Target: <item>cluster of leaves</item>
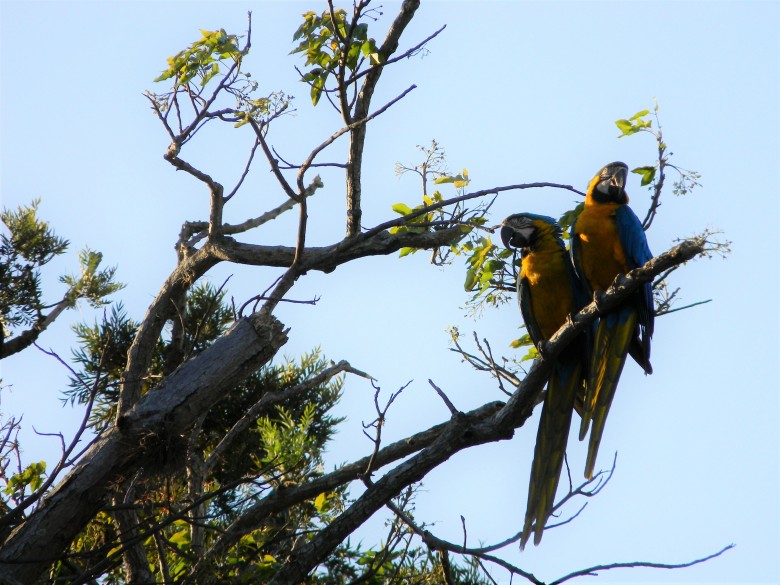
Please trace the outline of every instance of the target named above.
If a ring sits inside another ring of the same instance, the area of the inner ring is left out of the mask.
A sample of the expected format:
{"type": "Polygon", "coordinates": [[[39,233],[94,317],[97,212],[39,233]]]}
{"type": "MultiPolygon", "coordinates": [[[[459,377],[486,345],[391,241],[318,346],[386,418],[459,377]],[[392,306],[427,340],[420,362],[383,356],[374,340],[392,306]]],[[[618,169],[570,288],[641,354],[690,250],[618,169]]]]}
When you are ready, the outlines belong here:
{"type": "Polygon", "coordinates": [[[16,210],[3,210],[0,217],[7,231],[0,232],[0,289],[4,292],[0,297],[0,343],[15,328],[25,326],[41,327],[46,317],[45,311],[59,305],[63,308],[73,307],[79,299],[86,299],[92,307],[99,307],[106,303],[107,297],[125,286],[114,281],[116,268],[110,267],[100,271],[101,253],[86,249],[78,254],[82,274],[77,276],[63,275],[58,279],[68,287],[63,299],[53,304],[44,304],[40,283],[42,268],[56,257],[66,252],[69,242],[55,234],[47,222],[40,219],[37,214],[40,201],[35,199],[29,206],[19,206],[16,210]]]}
{"type": "Polygon", "coordinates": [[[3,329],[32,324],[39,318],[44,308],[40,284],[40,269],[55,257],[64,253],[68,246],[67,240],[56,236],[48,223],[37,218],[38,200],[34,200],[31,205],[19,207],[16,211],[4,210],[0,217],[8,232],[0,233],[0,287],[3,291],[0,301],[0,318],[3,329]]]}
{"type": "Polygon", "coordinates": [[[658,118],[659,105],[656,101],[652,113],[647,109],[639,111],[627,119],[619,119],[615,123],[621,133],[617,138],[621,138],[643,132],[651,134],[656,140],[658,148],[658,159],[655,164],[636,167],[631,172],[637,174],[641,177],[641,186],[648,186],[652,190],[659,190],[663,185],[662,175],[666,166],[678,171],[678,179],[673,185],[673,195],[686,195],[694,188],[699,186],[700,174],[696,171],[685,169],[669,163],[666,152],[667,146],[664,141],[658,118]],[[652,114],[656,123],[656,128],[653,127],[653,120],[649,118],[652,114]]]}
{"type": "MultiPolygon", "coordinates": [[[[427,180],[429,175],[434,175],[434,185],[450,184],[456,189],[456,196],[463,196],[471,180],[465,167],[459,174],[450,174],[445,169],[444,150],[433,140],[431,148],[419,147],[426,155],[425,162],[411,167],[396,163],[396,173],[412,171],[421,176],[423,183],[422,203],[412,207],[404,203],[396,203],[391,208],[405,219],[403,223],[390,229],[391,233],[413,232],[418,233],[460,225],[465,239],[451,245],[448,250],[438,251],[434,257],[434,263],[443,264],[455,256],[464,257],[468,267],[464,287],[468,291],[474,292],[474,298],[485,296],[488,302],[495,304],[503,301],[502,289],[495,286],[497,275],[502,275],[511,264],[508,259],[513,255],[511,251],[498,249],[489,235],[482,235],[487,213],[491,204],[477,206],[473,209],[467,209],[458,204],[445,208],[442,204],[445,200],[440,191],[436,190],[431,196],[427,195],[427,180]]],[[[416,248],[401,248],[400,255],[404,256],[416,252],[416,248]]]]}
{"type": "MultiPolygon", "coordinates": [[[[31,492],[38,490],[43,483],[46,471],[46,461],[37,461],[29,464],[21,471],[8,477],[2,492],[16,501],[22,501],[28,490],[31,492]]],[[[2,508],[6,509],[9,507],[3,502],[2,508]]],[[[5,473],[0,473],[1,478],[5,479],[5,473]]]]}
{"type": "MultiPolygon", "coordinates": [[[[471,180],[467,169],[463,168],[460,173],[452,174],[446,169],[446,158],[444,150],[434,139],[430,147],[418,146],[425,156],[421,163],[411,166],[396,163],[396,173],[400,175],[410,172],[417,174],[422,181],[422,203],[412,207],[405,203],[397,203],[392,206],[392,210],[402,216],[403,222],[391,228],[389,233],[421,233],[459,226],[463,235],[471,234],[474,229],[483,226],[486,220],[485,216],[490,206],[481,204],[472,209],[466,208],[460,203],[446,206],[445,198],[439,190],[428,196],[428,179],[433,178],[433,185],[449,184],[454,187],[458,196],[463,195],[471,180]]],[[[468,259],[481,253],[472,242],[463,245],[456,243],[446,250],[435,250],[432,262],[441,265],[449,262],[453,256],[466,255],[468,259]]],[[[405,247],[400,250],[401,257],[417,252],[417,248],[405,247]]]]}
{"type": "Polygon", "coordinates": [[[243,61],[250,49],[251,19],[250,13],[250,29],[243,47],[239,46],[239,36],[227,33],[224,29],[214,31],[201,29],[201,38],[186,49],[167,59],[167,68],[153,81],[158,82],[171,81],[171,89],[163,93],[145,92],[154,111],[164,124],[175,142],[182,144],[189,140],[204,125],[214,119],[234,122],[235,127],[243,126],[253,120],[263,125],[288,110],[292,97],[281,91],[270,92],[266,95],[258,95],[259,83],[253,79],[251,73],[242,70],[243,61]],[[233,97],[235,101],[233,106],[216,103],[223,93],[233,97]],[[212,89],[207,90],[213,80],[220,80],[212,89]],[[169,121],[169,114],[174,111],[173,122],[169,121]],[[218,111],[210,109],[219,106],[218,111]]]}
{"type": "Polygon", "coordinates": [[[368,36],[368,24],[359,22],[356,17],[348,21],[347,12],[342,9],[324,11],[319,15],[311,11],[303,14],[304,21],[296,31],[292,40],[300,42],[290,53],[302,53],[306,58],[305,67],[313,66],[302,74],[302,80],[310,86],[310,92],[313,105],[317,105],[322,95],[329,77],[340,69],[342,76],[347,70],[354,76],[368,59],[370,65],[380,64],[382,60],[374,39],[368,36]]]}
{"type": "Polygon", "coordinates": [[[197,77],[199,85],[203,87],[215,76],[220,73],[221,68],[228,59],[238,65],[245,54],[238,46],[238,36],[227,34],[223,28],[217,31],[200,30],[202,38],[194,42],[186,49],[167,59],[168,67],[153,81],[158,82],[170,79],[174,79],[174,88],[188,85],[197,77]]]}

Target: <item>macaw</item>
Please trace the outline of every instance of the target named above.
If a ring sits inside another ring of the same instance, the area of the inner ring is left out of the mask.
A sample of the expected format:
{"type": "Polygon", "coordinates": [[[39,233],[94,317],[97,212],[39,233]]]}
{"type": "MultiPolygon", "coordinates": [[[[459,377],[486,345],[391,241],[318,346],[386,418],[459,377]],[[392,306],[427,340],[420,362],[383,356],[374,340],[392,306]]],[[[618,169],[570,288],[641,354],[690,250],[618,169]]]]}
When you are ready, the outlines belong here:
{"type": "MultiPolygon", "coordinates": [[[[571,227],[571,255],[575,270],[588,291],[598,302],[598,296],[610,286],[618,274],[625,274],[649,261],[652,257],[641,222],[628,205],[629,199],[624,189],[629,169],[623,162],[615,162],[604,166],[588,185],[584,208],[571,227]]],[[[603,434],[605,421],[627,356],[629,352],[647,374],[653,373],[650,361],[650,343],[654,326],[654,314],[652,285],[647,283],[619,308],[600,317],[593,334],[593,344],[580,430],[580,440],[584,439],[592,422],[584,477],[592,479],[598,448],[603,434]]]]}
{"type": "MultiPolygon", "coordinates": [[[[521,265],[517,283],[518,302],[529,334],[537,348],[547,340],[574,314],[588,302],[588,295],[574,270],[562,239],[562,229],[552,218],[528,213],[510,215],[501,225],[501,238],[506,248],[519,248],[521,252],[521,265]]],[[[520,547],[525,547],[533,529],[535,545],[540,542],[545,525],[552,512],[568,439],[572,415],[578,395],[583,395],[588,361],[586,336],[580,336],[565,348],[553,363],[538,430],[529,488],[528,501],[520,547]]]]}

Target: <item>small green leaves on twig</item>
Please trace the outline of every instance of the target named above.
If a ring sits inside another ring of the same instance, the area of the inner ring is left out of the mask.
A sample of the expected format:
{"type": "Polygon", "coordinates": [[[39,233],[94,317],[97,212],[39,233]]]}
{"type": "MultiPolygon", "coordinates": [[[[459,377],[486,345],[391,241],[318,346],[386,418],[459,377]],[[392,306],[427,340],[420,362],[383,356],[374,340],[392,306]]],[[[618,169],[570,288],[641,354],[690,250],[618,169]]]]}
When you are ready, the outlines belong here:
{"type": "Polygon", "coordinates": [[[19,500],[23,499],[26,489],[29,488],[30,492],[34,492],[42,485],[45,474],[46,466],[46,461],[39,461],[28,465],[24,470],[8,478],[5,488],[3,488],[3,492],[9,495],[14,496],[19,500]]]}
{"type": "Polygon", "coordinates": [[[202,88],[216,75],[220,72],[220,64],[229,59],[239,64],[244,54],[238,47],[238,37],[234,35],[228,35],[223,28],[217,31],[201,30],[202,38],[194,42],[185,50],[181,51],[174,56],[168,58],[168,67],[153,81],[158,82],[170,79],[174,79],[174,88],[188,85],[196,76],[199,80],[199,84],[202,88]]]}
{"type": "MultiPolygon", "coordinates": [[[[452,184],[461,196],[470,182],[468,170],[464,168],[458,175],[450,175],[446,170],[444,151],[434,139],[430,148],[417,146],[427,156],[422,163],[409,167],[396,162],[396,173],[400,175],[410,171],[419,175],[422,182],[422,204],[412,207],[404,203],[398,203],[392,206],[393,211],[407,218],[404,224],[390,228],[390,233],[421,233],[460,226],[463,235],[469,234],[476,227],[482,227],[486,221],[484,217],[491,204],[480,205],[473,209],[466,209],[460,202],[448,209],[442,203],[447,203],[440,191],[436,190],[432,195],[428,195],[428,177],[434,177],[434,184],[452,184]]],[[[450,254],[461,255],[462,251],[459,244],[452,244],[447,250],[434,250],[432,263],[439,265],[447,263],[450,254]]],[[[400,257],[416,252],[416,248],[405,247],[400,250],[400,257]]]]}
{"type": "Polygon", "coordinates": [[[434,184],[445,184],[449,183],[453,184],[456,189],[461,189],[467,187],[470,181],[467,169],[463,168],[461,173],[456,175],[452,176],[447,175],[439,177],[434,180],[434,184]]]}
{"type": "Polygon", "coordinates": [[[655,166],[643,166],[632,169],[632,173],[638,174],[642,177],[641,182],[641,186],[645,186],[653,182],[655,178],[656,168],[655,166]]]}
{"type": "Polygon", "coordinates": [[[358,23],[356,19],[348,20],[346,11],[342,9],[330,11],[325,11],[320,15],[310,11],[303,14],[304,21],[296,31],[292,39],[300,42],[290,53],[303,53],[306,57],[305,66],[314,66],[301,76],[302,81],[310,85],[312,103],[316,106],[323,93],[328,77],[339,68],[348,70],[352,74],[356,73],[367,59],[372,66],[379,64],[384,60],[378,51],[374,38],[368,38],[368,24],[358,23]]]}
{"type": "Polygon", "coordinates": [[[638,112],[628,119],[621,119],[616,121],[615,124],[621,132],[621,134],[618,138],[634,134],[643,130],[649,130],[652,126],[652,121],[644,119],[650,114],[650,110],[643,110],[638,112]]]}

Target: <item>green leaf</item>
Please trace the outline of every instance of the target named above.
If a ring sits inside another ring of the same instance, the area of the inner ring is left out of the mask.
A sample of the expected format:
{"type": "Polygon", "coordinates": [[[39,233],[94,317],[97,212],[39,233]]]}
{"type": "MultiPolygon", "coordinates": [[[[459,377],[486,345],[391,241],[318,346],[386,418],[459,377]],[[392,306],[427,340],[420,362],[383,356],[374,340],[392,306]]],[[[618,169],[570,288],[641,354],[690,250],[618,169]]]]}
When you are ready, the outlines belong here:
{"type": "Polygon", "coordinates": [[[174,534],[169,538],[170,542],[180,548],[182,548],[190,544],[190,533],[189,529],[184,529],[179,531],[174,534]]]}
{"type": "Polygon", "coordinates": [[[521,358],[521,362],[535,359],[538,355],[538,351],[535,347],[531,347],[525,355],[521,358]]]}
{"type": "Polygon", "coordinates": [[[21,472],[10,477],[4,490],[8,495],[18,491],[23,491],[28,485],[32,493],[42,485],[46,468],[46,461],[38,461],[40,462],[30,464],[21,472]]]}
{"type": "Polygon", "coordinates": [[[643,117],[649,114],[650,112],[649,110],[645,109],[637,113],[629,119],[629,120],[633,121],[643,117]]]}
{"type": "Polygon", "coordinates": [[[641,167],[637,167],[630,172],[641,175],[642,179],[641,182],[641,186],[646,186],[654,181],[656,171],[656,167],[652,166],[645,166],[641,167]]]}
{"type": "Polygon", "coordinates": [[[452,183],[458,189],[462,188],[468,185],[470,182],[467,169],[463,169],[461,174],[456,175],[452,176],[443,176],[439,177],[434,180],[434,184],[439,184],[452,183]]]}
{"type": "Polygon", "coordinates": [[[312,104],[315,106],[317,105],[320,99],[324,87],[327,74],[326,72],[325,75],[322,75],[316,78],[312,84],[311,91],[312,104]]]}
{"type": "Polygon", "coordinates": [[[466,279],[464,284],[464,288],[467,292],[473,290],[476,285],[478,276],[478,267],[473,266],[467,270],[466,279]]]}
{"type": "Polygon", "coordinates": [[[571,227],[584,208],[584,202],[581,202],[573,209],[567,211],[563,213],[559,219],[559,224],[564,231],[564,235],[566,236],[570,227],[571,227]]]}
{"type": "Polygon", "coordinates": [[[518,348],[530,345],[533,345],[533,341],[528,333],[526,333],[519,338],[515,340],[510,343],[510,347],[514,348],[518,348]]]}
{"type": "Polygon", "coordinates": [[[630,135],[638,131],[638,130],[630,121],[623,119],[619,119],[615,123],[618,128],[622,133],[620,137],[630,135]]]}
{"type": "Polygon", "coordinates": [[[397,203],[392,206],[392,210],[401,215],[407,215],[412,213],[412,209],[407,205],[403,203],[397,203]]]}

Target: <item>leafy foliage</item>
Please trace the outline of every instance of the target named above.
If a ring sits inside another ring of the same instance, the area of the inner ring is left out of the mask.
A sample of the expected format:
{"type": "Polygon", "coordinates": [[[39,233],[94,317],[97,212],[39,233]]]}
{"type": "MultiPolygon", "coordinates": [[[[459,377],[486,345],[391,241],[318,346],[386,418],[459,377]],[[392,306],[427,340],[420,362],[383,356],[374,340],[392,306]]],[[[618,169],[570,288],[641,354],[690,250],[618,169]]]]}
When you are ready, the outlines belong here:
{"type": "Polygon", "coordinates": [[[38,208],[40,201],[36,199],[29,206],[21,206],[14,210],[3,210],[0,217],[6,229],[0,235],[0,289],[3,293],[0,297],[0,342],[16,328],[25,326],[30,327],[29,334],[38,333],[48,325],[47,317],[55,318],[61,309],[74,307],[79,299],[86,299],[91,306],[100,306],[108,302],[106,298],[125,286],[114,281],[116,268],[99,269],[103,254],[87,249],[80,252],[81,276],[60,276],[60,281],[68,286],[62,300],[57,303],[49,304],[44,302],[41,287],[41,269],[56,257],[65,253],[70,242],[56,235],[47,222],[38,218],[38,208]],[[57,313],[44,312],[57,307],[57,313]]]}
{"type": "Polygon", "coordinates": [[[74,306],[78,299],[85,299],[92,307],[97,308],[106,304],[106,297],[124,288],[124,284],[114,282],[116,267],[110,267],[104,270],[98,270],[103,257],[102,253],[91,250],[87,248],[79,252],[78,256],[81,269],[81,275],[77,277],[68,275],[60,277],[60,281],[69,286],[66,298],[69,306],[74,306]]]}
{"type": "Polygon", "coordinates": [[[301,80],[310,85],[312,103],[316,106],[326,88],[327,79],[339,69],[348,71],[353,75],[358,72],[367,60],[370,65],[377,65],[383,62],[383,58],[377,50],[375,39],[368,37],[368,24],[359,22],[356,17],[348,21],[346,10],[340,9],[331,11],[324,11],[320,14],[310,11],[303,14],[304,21],[293,35],[293,40],[300,43],[290,52],[304,54],[306,67],[313,66],[301,75],[301,80]]]}
{"type": "Polygon", "coordinates": [[[44,308],[40,286],[40,269],[57,256],[62,254],[67,250],[68,242],[54,234],[47,222],[38,219],[37,211],[40,200],[34,200],[30,206],[21,206],[15,211],[4,210],[0,217],[9,233],[0,233],[0,286],[4,292],[0,299],[0,316],[3,328],[7,328],[35,323],[44,308]]]}
{"type": "Polygon", "coordinates": [[[639,111],[630,118],[617,120],[615,124],[621,132],[618,139],[638,133],[649,133],[656,139],[658,151],[657,161],[655,164],[636,167],[631,172],[641,176],[641,186],[648,186],[654,193],[654,203],[645,222],[645,228],[649,227],[657,205],[657,200],[664,185],[666,168],[673,168],[678,174],[678,179],[674,184],[673,195],[686,195],[695,187],[700,186],[699,180],[700,176],[698,172],[679,167],[668,162],[672,153],[667,153],[667,145],[664,141],[658,115],[659,109],[658,103],[656,101],[652,113],[657,127],[653,128],[653,119],[650,119],[651,111],[647,109],[639,111]]]}
{"type": "Polygon", "coordinates": [[[24,470],[19,473],[15,474],[9,478],[3,491],[9,495],[15,495],[16,499],[21,499],[24,495],[26,488],[33,492],[42,485],[46,468],[46,461],[39,461],[28,465],[24,470]]]}
{"type": "Polygon", "coordinates": [[[216,31],[201,30],[202,38],[194,42],[185,50],[181,51],[174,56],[168,58],[168,69],[164,70],[154,81],[157,82],[170,79],[174,79],[174,88],[187,85],[197,77],[201,87],[205,86],[212,78],[220,72],[220,66],[229,61],[239,64],[245,53],[238,48],[238,36],[227,34],[224,29],[216,31]]]}
{"type": "Polygon", "coordinates": [[[251,73],[242,71],[243,60],[250,50],[251,26],[244,47],[239,47],[239,36],[227,33],[224,29],[215,31],[201,30],[201,38],[186,49],[167,59],[168,67],[153,81],[158,82],[171,81],[171,89],[162,93],[146,92],[153,109],[165,126],[174,142],[180,145],[186,143],[208,122],[215,119],[233,122],[235,127],[240,127],[252,121],[262,125],[283,114],[290,105],[292,97],[280,91],[272,91],[264,95],[258,95],[259,83],[252,78],[251,73]],[[208,111],[224,93],[234,99],[233,106],[224,107],[217,113],[208,111]],[[215,79],[220,81],[209,95],[206,91],[215,79]],[[170,121],[170,114],[174,113],[175,124],[170,121]]]}

